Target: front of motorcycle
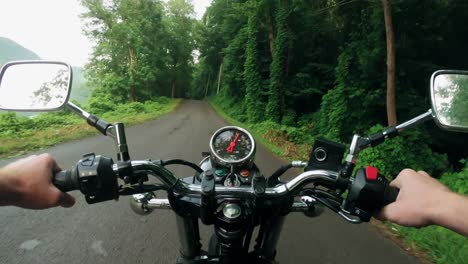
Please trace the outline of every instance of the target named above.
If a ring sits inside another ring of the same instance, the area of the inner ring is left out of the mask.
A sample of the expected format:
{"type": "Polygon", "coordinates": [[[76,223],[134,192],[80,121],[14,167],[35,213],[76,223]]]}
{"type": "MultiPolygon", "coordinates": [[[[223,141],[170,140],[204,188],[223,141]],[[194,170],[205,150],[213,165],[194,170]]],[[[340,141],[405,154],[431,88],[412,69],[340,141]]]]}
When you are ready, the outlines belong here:
{"type": "Polygon", "coordinates": [[[0,71],[0,109],[16,111],[51,111],[66,107],[78,114],[101,133],[114,139],[117,149],[116,161],[109,157],[92,154],[85,155],[72,169],[57,173],[52,181],[61,191],[81,190],[89,204],[117,199],[121,196],[131,196],[131,208],[138,214],[148,214],[157,209],[169,209],[174,211],[180,240],[180,255],[175,263],[237,263],[243,261],[250,263],[274,263],[277,247],[284,221],[289,213],[302,212],[309,217],[319,216],[320,208],[325,207],[335,212],[348,222],[356,224],[369,221],[373,214],[396,199],[399,190],[389,186],[388,181],[373,167],[356,170],[355,166],[360,150],[375,146],[425,121],[433,118],[441,128],[458,131],[468,131],[468,72],[456,71],[436,71],[431,78],[431,90],[432,108],[421,115],[395,127],[389,127],[380,133],[364,137],[355,134],[350,145],[348,154],[344,156],[345,151],[342,145],[325,140],[316,140],[308,162],[293,161],[266,178],[255,163],[256,142],[247,130],[234,126],[224,127],[214,133],[209,143],[210,152],[204,153],[204,158],[199,165],[183,160],[131,160],[125,134],[125,126],[121,123],[111,124],[87,112],[68,101],[72,82],[72,68],[65,63],[45,61],[20,61],[6,64],[0,71]],[[212,225],[214,231],[207,251],[202,250],[199,231],[199,220],[206,225],[212,225]],[[175,164],[192,167],[195,175],[180,179],[164,166],[175,164]],[[281,181],[280,176],[289,169],[295,167],[304,168],[304,172],[288,181],[281,181]],[[258,233],[253,250],[249,251],[253,233],[258,227],[258,233]],[[167,191],[167,199],[156,199],[156,191],[167,191]],[[149,176],[157,178],[157,183],[148,183],[149,176]]]}

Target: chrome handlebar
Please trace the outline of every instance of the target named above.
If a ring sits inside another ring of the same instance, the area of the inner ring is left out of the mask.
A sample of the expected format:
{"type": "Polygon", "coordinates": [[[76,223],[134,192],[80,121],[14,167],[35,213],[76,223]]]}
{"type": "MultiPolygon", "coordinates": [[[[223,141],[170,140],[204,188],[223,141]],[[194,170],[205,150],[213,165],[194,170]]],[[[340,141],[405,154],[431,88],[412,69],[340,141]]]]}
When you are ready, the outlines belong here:
{"type": "MultiPolygon", "coordinates": [[[[302,173],[286,183],[280,184],[271,188],[266,188],[263,197],[270,198],[281,197],[298,194],[304,186],[310,183],[321,183],[325,185],[332,186],[338,181],[339,177],[337,172],[322,170],[310,170],[302,173]]],[[[132,161],[131,164],[134,171],[146,171],[155,176],[161,181],[166,189],[171,191],[175,194],[190,197],[200,197],[202,194],[202,188],[200,184],[190,184],[182,181],[171,172],[155,162],[147,161],[132,161]]],[[[137,194],[132,197],[131,203],[134,211],[140,214],[145,214],[149,213],[155,209],[172,209],[171,205],[168,199],[157,199],[153,196],[141,195],[137,194]]],[[[253,185],[248,187],[233,187],[215,186],[215,195],[220,198],[225,197],[248,198],[256,195],[253,185]]],[[[314,205],[320,202],[311,197],[303,196],[301,200],[293,203],[291,207],[291,212],[310,212],[309,209],[314,205]]],[[[336,213],[349,222],[356,224],[361,222],[359,218],[352,217],[346,212],[339,208],[336,213]]],[[[114,164],[114,172],[118,172],[118,168],[114,164]]]]}
{"type": "MultiPolygon", "coordinates": [[[[190,197],[199,197],[202,193],[201,185],[197,184],[189,184],[180,180],[171,172],[165,168],[151,161],[132,161],[131,164],[134,171],[148,171],[159,179],[167,189],[172,189],[173,192],[178,194],[190,197]]],[[[279,197],[296,193],[301,190],[302,187],[310,183],[321,182],[332,186],[338,179],[338,173],[332,171],[322,170],[310,170],[302,173],[286,183],[278,185],[274,187],[265,189],[264,197],[279,197]]],[[[241,198],[255,195],[255,192],[252,186],[246,187],[233,187],[215,186],[216,197],[233,196],[241,198]]],[[[118,168],[115,164],[113,168],[115,173],[118,173],[118,168]]]]}

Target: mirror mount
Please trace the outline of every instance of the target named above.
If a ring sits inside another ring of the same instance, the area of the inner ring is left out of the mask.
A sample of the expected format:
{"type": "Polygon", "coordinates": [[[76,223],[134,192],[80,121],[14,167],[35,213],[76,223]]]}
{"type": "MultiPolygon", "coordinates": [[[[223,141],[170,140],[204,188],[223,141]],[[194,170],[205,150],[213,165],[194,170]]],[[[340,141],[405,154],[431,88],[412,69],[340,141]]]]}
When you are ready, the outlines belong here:
{"type": "Polygon", "coordinates": [[[130,160],[124,125],[123,123],[116,123],[112,125],[109,123],[87,112],[71,102],[68,102],[67,105],[68,108],[86,120],[89,125],[97,129],[101,133],[106,136],[113,138],[117,148],[117,160],[121,162],[125,162],[130,160]]]}

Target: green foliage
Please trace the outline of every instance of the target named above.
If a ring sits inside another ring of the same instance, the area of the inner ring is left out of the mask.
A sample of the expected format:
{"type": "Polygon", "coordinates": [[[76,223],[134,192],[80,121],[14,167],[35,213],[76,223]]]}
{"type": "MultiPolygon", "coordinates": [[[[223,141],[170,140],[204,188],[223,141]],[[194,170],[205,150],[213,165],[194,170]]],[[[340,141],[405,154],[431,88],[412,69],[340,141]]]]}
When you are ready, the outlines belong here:
{"type": "Polygon", "coordinates": [[[266,107],[266,118],[274,121],[280,124],[284,109],[284,82],[286,75],[285,68],[286,66],[287,54],[290,38],[288,27],[288,17],[290,13],[289,6],[289,1],[282,0],[279,5],[276,18],[276,28],[277,26],[275,43],[274,47],[273,60],[270,67],[270,85],[268,103],[266,107]]]}
{"type": "Polygon", "coordinates": [[[464,264],[468,258],[468,244],[465,237],[439,226],[429,226],[421,229],[398,227],[393,227],[402,235],[403,235],[408,242],[428,252],[429,257],[434,260],[435,263],[444,264],[464,264]]]}
{"type": "MultiPolygon", "coordinates": [[[[87,125],[85,121],[74,113],[66,110],[56,112],[50,113],[44,113],[29,117],[18,116],[14,113],[8,112],[0,115],[0,157],[9,157],[24,154],[30,151],[34,150],[90,135],[96,134],[97,130],[87,125]]],[[[112,111],[104,113],[99,116],[109,122],[121,121],[129,125],[155,118],[174,109],[178,102],[164,97],[162,97],[143,103],[138,102],[123,104],[115,104],[112,111]]],[[[103,113],[103,109],[96,109],[103,113]]]]}
{"type": "MultiPolygon", "coordinates": [[[[406,131],[398,137],[388,140],[380,145],[373,148],[369,148],[361,152],[358,159],[357,168],[369,165],[377,167],[381,173],[390,179],[394,179],[403,168],[411,168],[415,170],[423,170],[434,176],[439,175],[443,172],[447,171],[448,167],[448,161],[446,155],[436,153],[431,150],[428,144],[430,137],[425,133],[418,130],[406,131]]],[[[381,125],[376,125],[369,130],[368,134],[373,134],[385,130],[381,125]]]]}
{"type": "Polygon", "coordinates": [[[468,195],[468,163],[466,159],[462,159],[460,163],[464,164],[464,168],[459,172],[448,172],[442,175],[440,179],[441,182],[452,190],[456,192],[464,195],[468,195]]]}
{"type": "Polygon", "coordinates": [[[8,112],[0,115],[0,133],[6,135],[14,135],[21,131],[22,127],[24,127],[27,129],[31,129],[33,126],[33,122],[31,122],[29,118],[25,117],[17,117],[17,115],[13,112],[8,112]]]}
{"type": "Polygon", "coordinates": [[[234,119],[240,122],[248,122],[248,116],[246,115],[245,104],[239,104],[237,101],[230,97],[222,97],[221,96],[213,98],[213,103],[214,103],[220,107],[224,112],[230,116],[236,118],[234,119]]]}
{"type": "Polygon", "coordinates": [[[99,0],[80,0],[87,10],[83,16],[87,24],[85,31],[87,35],[97,43],[94,49],[91,60],[87,67],[89,83],[95,89],[102,89],[113,95],[115,102],[144,101],[152,97],[161,95],[182,97],[186,95],[191,80],[194,43],[191,33],[193,24],[193,8],[189,0],[171,0],[164,4],[160,1],[144,0],[125,0],[104,2],[99,0]]]}
{"type": "Polygon", "coordinates": [[[88,101],[89,111],[94,114],[98,115],[115,110],[116,106],[118,102],[115,97],[106,91],[102,89],[97,89],[95,90],[94,90],[91,96],[88,101]]]}
{"type": "Polygon", "coordinates": [[[264,118],[263,114],[262,89],[262,83],[260,73],[260,67],[258,49],[259,19],[259,6],[257,1],[250,1],[252,10],[249,15],[247,32],[248,38],[246,52],[246,59],[244,67],[244,78],[246,86],[245,98],[246,108],[248,119],[251,123],[262,121],[264,118]]]}

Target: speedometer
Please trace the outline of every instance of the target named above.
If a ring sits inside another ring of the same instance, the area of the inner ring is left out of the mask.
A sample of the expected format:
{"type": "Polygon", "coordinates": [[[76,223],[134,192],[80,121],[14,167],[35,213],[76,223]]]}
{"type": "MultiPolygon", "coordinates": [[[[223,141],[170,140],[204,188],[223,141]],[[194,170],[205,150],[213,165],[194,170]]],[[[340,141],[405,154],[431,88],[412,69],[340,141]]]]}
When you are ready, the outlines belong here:
{"type": "Polygon", "coordinates": [[[216,162],[222,165],[241,165],[253,161],[255,150],[255,141],[249,132],[239,127],[230,126],[228,127],[224,127],[215,132],[211,139],[210,148],[216,162]]]}

